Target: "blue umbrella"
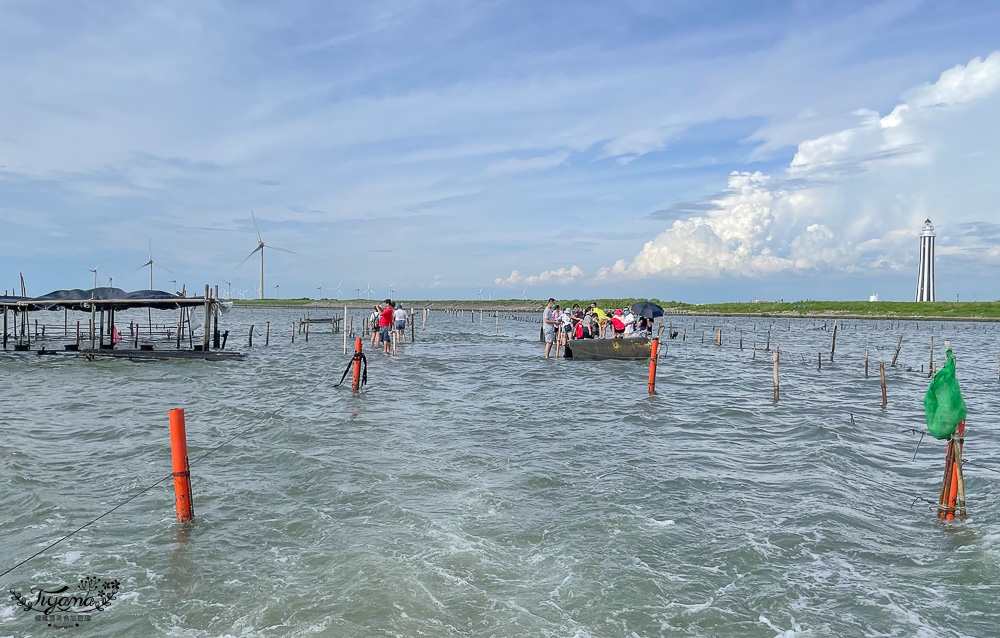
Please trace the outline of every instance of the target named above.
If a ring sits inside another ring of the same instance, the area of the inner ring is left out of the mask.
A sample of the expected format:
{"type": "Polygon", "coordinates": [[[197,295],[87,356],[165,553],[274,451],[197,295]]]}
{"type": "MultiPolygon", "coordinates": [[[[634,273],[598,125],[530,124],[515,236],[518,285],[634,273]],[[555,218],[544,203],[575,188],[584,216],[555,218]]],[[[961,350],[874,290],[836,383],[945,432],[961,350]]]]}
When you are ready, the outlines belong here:
{"type": "Polygon", "coordinates": [[[664,314],[662,307],[654,303],[647,301],[640,301],[642,302],[637,302],[631,306],[631,311],[636,315],[640,317],[645,317],[650,319],[663,316],[664,314]]]}

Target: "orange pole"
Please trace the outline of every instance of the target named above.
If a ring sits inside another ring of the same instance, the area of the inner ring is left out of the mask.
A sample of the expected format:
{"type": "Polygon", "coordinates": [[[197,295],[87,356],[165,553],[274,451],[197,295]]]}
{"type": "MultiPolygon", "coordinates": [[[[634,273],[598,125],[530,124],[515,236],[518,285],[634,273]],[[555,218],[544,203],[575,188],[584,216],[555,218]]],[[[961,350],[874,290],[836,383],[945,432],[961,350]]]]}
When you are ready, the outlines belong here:
{"type": "Polygon", "coordinates": [[[186,522],[193,519],[193,506],[191,494],[190,476],[186,443],[185,420],[183,409],[170,409],[169,414],[170,433],[176,508],[179,522],[186,522]]]}
{"type": "Polygon", "coordinates": [[[658,339],[653,339],[651,346],[650,362],[648,384],[648,388],[649,394],[655,394],[655,383],[656,367],[658,355],[658,339]]]}
{"type": "Polygon", "coordinates": [[[360,387],[361,371],[361,364],[360,355],[362,351],[362,338],[356,338],[355,349],[355,355],[353,363],[352,391],[358,391],[360,387]]]}
{"type": "Polygon", "coordinates": [[[949,485],[948,508],[945,519],[950,520],[955,518],[955,509],[958,487],[958,476],[957,464],[953,459],[952,466],[952,477],[949,485]]]}

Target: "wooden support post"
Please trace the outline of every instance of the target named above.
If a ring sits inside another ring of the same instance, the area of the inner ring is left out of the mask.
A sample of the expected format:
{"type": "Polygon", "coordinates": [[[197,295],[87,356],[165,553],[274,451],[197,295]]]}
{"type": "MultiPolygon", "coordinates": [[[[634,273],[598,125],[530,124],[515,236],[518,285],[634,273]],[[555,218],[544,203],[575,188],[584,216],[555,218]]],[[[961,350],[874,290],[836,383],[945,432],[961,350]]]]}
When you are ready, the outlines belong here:
{"type": "Polygon", "coordinates": [[[717,347],[721,347],[722,344],[721,329],[718,329],[717,342],[717,347]]]}
{"type": "Polygon", "coordinates": [[[425,308],[424,310],[423,317],[422,328],[426,328],[427,318],[429,310],[425,308]]]}
{"type": "Polygon", "coordinates": [[[210,342],[211,314],[210,287],[207,283],[205,286],[205,312],[203,330],[203,338],[202,349],[207,352],[209,350],[210,342]]]}
{"type": "Polygon", "coordinates": [[[187,451],[184,413],[184,409],[170,409],[169,414],[169,423],[175,495],[176,512],[180,522],[187,522],[193,519],[193,505],[191,495],[190,472],[187,451]]]}
{"type": "Polygon", "coordinates": [[[822,353],[818,353],[818,370],[821,370],[822,364],[822,353]]]}
{"type": "Polygon", "coordinates": [[[835,320],[834,324],[834,328],[832,336],[831,348],[830,353],[830,362],[834,362],[834,356],[837,334],[838,324],[835,320]]]}
{"type": "Polygon", "coordinates": [[[867,348],[865,351],[865,360],[864,366],[865,378],[869,378],[869,352],[867,348]]]}
{"type": "Polygon", "coordinates": [[[756,344],[754,341],[753,346],[752,355],[752,359],[755,359],[756,351],[756,344]]]}
{"type": "MultiPolygon", "coordinates": [[[[4,306],[3,331],[3,335],[2,339],[3,343],[3,349],[6,350],[7,349],[8,335],[8,310],[7,306],[4,306]]],[[[77,340],[79,342],[79,334],[77,340]]]]}
{"type": "Polygon", "coordinates": [[[293,324],[291,334],[291,343],[294,344],[295,340],[295,334],[296,326],[294,321],[293,324]]]}
{"type": "Polygon", "coordinates": [[[343,329],[344,333],[343,340],[343,344],[344,356],[347,352],[347,341],[348,337],[347,330],[347,322],[348,310],[346,304],[344,307],[343,323],[344,321],[343,329]]]}
{"type": "Polygon", "coordinates": [[[651,348],[648,383],[648,391],[650,395],[655,394],[655,384],[656,370],[659,346],[658,339],[652,339],[651,348]]]}
{"type": "Polygon", "coordinates": [[[252,323],[249,330],[248,341],[248,347],[252,347],[254,329],[254,325],[252,323]]]}
{"type": "Polygon", "coordinates": [[[741,329],[739,335],[739,349],[742,350],[743,348],[743,332],[741,329]]]}
{"type": "Polygon", "coordinates": [[[682,341],[686,341],[686,328],[683,329],[682,341]]]}
{"type": "Polygon", "coordinates": [[[411,308],[410,316],[409,317],[410,321],[411,335],[411,343],[415,343],[415,318],[414,309],[411,308]]]}
{"type": "Polygon", "coordinates": [[[397,355],[397,350],[398,332],[394,329],[390,329],[391,339],[391,351],[393,355],[397,355]]]}
{"type": "Polygon", "coordinates": [[[308,344],[309,337],[309,334],[310,324],[307,322],[305,325],[305,340],[308,344]]]}
{"type": "Polygon", "coordinates": [[[896,363],[901,347],[903,339],[903,335],[900,335],[895,351],[891,364],[892,367],[895,367],[896,363]]]}
{"type": "Polygon", "coordinates": [[[769,346],[770,340],[770,330],[768,330],[767,333],[767,339],[766,343],[765,352],[769,352],[770,350],[769,346]]]}
{"type": "Polygon", "coordinates": [[[887,404],[887,394],[885,377],[884,366],[884,362],[880,362],[880,377],[881,381],[882,401],[882,407],[885,408],[887,404]]]}
{"type": "MultiPolygon", "coordinates": [[[[81,337],[80,332],[80,322],[78,319],[76,326],[76,343],[77,349],[79,346],[81,337]]],[[[4,340],[5,342],[5,350],[6,348],[6,336],[4,340]]]]}
{"type": "Polygon", "coordinates": [[[269,346],[269,326],[270,322],[266,320],[265,329],[265,346],[269,346]]]}
{"type": "Polygon", "coordinates": [[[500,333],[499,332],[499,313],[497,313],[495,314],[496,320],[496,334],[500,333]]]}
{"type": "Polygon", "coordinates": [[[773,400],[777,403],[779,400],[779,383],[778,370],[779,362],[778,353],[776,352],[772,354],[773,372],[773,400]]]}

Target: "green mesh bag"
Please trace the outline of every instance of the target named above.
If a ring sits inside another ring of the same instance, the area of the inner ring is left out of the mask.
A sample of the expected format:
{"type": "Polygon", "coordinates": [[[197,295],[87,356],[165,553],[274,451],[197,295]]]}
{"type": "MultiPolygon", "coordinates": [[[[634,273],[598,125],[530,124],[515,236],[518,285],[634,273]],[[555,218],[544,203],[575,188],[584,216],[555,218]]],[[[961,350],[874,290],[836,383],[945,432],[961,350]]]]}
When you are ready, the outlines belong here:
{"type": "Polygon", "coordinates": [[[938,439],[946,439],[954,433],[958,424],[966,418],[967,410],[955,373],[955,358],[949,343],[947,347],[947,364],[935,374],[924,398],[924,402],[926,422],[931,435],[938,439]]]}

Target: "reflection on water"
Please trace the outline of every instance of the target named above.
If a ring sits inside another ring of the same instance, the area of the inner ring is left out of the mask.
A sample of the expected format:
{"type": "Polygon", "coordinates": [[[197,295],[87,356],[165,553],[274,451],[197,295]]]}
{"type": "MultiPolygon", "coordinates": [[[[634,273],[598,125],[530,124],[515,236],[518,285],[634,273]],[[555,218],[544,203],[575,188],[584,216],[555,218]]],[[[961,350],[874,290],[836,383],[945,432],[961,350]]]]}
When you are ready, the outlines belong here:
{"type": "MultiPolygon", "coordinates": [[[[342,336],[319,324],[290,343],[297,310],[237,309],[225,318],[230,346],[251,354],[243,363],[94,361],[30,355],[0,357],[0,404],[4,429],[0,452],[0,568],[5,568],[170,472],[168,409],[184,407],[192,460],[248,427],[247,433],[191,467],[197,520],[190,526],[177,524],[169,481],[3,579],[3,588],[73,582],[86,574],[122,580],[120,599],[73,635],[417,636],[890,635],[991,635],[999,620],[995,584],[1000,578],[1000,474],[970,465],[965,470],[971,516],[944,526],[917,496],[935,500],[944,463],[944,444],[926,439],[912,461],[916,438],[905,429],[921,428],[932,335],[940,365],[945,338],[954,344],[969,412],[966,456],[985,465],[1000,457],[993,417],[998,411],[998,333],[994,324],[844,321],[838,329],[835,361],[829,362],[832,320],[667,318],[685,336],[667,341],[653,398],[646,393],[645,362],[544,360],[536,323],[483,320],[436,312],[394,358],[366,346],[370,384],[358,398],[336,384],[347,363],[342,336]],[[781,347],[781,400],[772,402],[768,330],[771,350],[781,347]],[[882,410],[877,364],[886,362],[889,405],[882,410]],[[899,335],[905,338],[896,367],[889,366],[899,335]],[[264,322],[271,321],[270,347],[264,347],[264,322]],[[864,349],[870,352],[870,377],[864,377],[864,349]],[[260,333],[246,349],[250,324],[260,333]]],[[[44,635],[39,625],[6,603],[0,605],[0,636],[44,635]]]]}

